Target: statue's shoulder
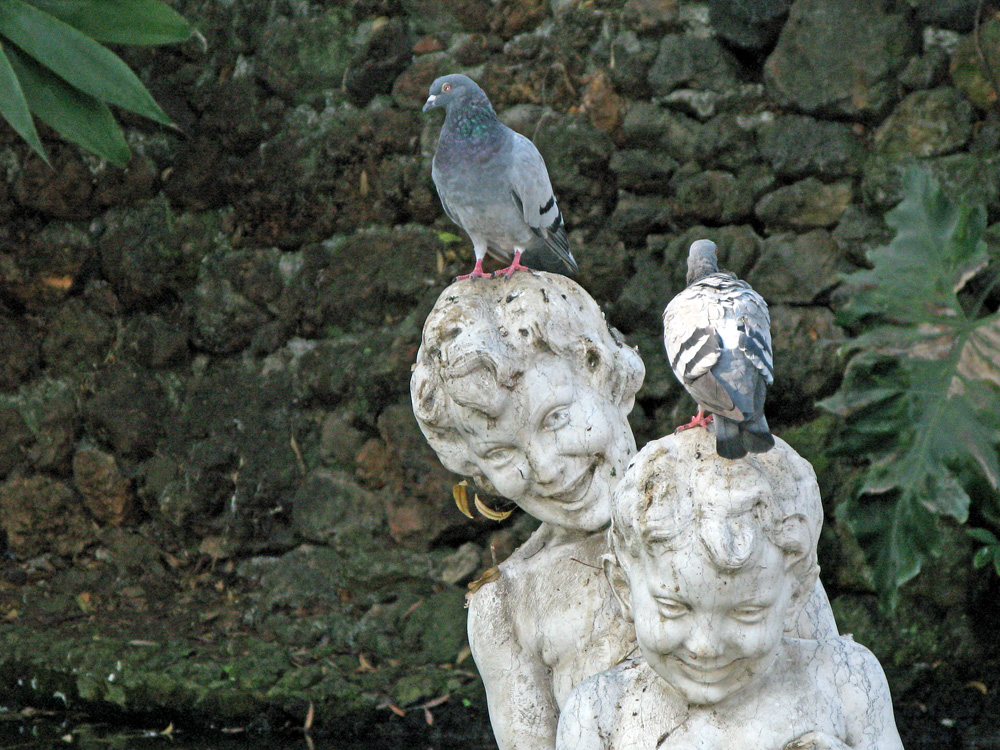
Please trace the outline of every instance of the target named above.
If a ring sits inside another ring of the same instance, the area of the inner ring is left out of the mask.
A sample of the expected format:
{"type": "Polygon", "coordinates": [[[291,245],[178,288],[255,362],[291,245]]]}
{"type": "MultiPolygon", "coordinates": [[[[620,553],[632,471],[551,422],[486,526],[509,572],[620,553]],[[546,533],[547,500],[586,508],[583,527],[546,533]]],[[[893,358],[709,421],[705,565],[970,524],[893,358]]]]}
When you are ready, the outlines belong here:
{"type": "Polygon", "coordinates": [[[481,627],[494,628],[502,624],[503,631],[515,626],[517,620],[525,617],[525,602],[532,598],[531,593],[538,588],[545,566],[540,552],[544,547],[549,534],[544,524],[532,534],[532,536],[499,565],[488,570],[470,586],[470,592],[466,595],[470,633],[481,627]]]}
{"type": "Polygon", "coordinates": [[[573,693],[581,693],[589,701],[598,701],[605,705],[621,706],[624,700],[642,695],[647,692],[649,686],[655,684],[660,679],[640,656],[626,659],[603,671],[586,678],[574,689],[573,693]]]}
{"type": "Polygon", "coordinates": [[[836,673],[845,684],[854,689],[861,687],[866,692],[873,690],[882,690],[888,698],[887,682],[880,663],[875,655],[865,645],[856,642],[849,634],[823,640],[824,645],[830,652],[830,662],[836,673]]]}
{"type": "Polygon", "coordinates": [[[664,736],[664,729],[676,725],[686,706],[653,671],[641,657],[627,659],[582,681],[570,694],[560,718],[560,734],[567,737],[577,733],[585,740],[575,744],[565,743],[565,747],[608,748],[655,746],[656,738],[664,736]]]}
{"type": "Polygon", "coordinates": [[[563,553],[554,551],[551,544],[553,535],[551,527],[543,523],[532,534],[527,540],[511,553],[509,557],[498,566],[496,581],[504,583],[500,589],[512,594],[526,587],[533,588],[537,586],[540,579],[550,579],[551,567],[554,557],[558,557],[563,553]]]}
{"type": "Polygon", "coordinates": [[[549,640],[559,633],[576,632],[575,640],[591,631],[576,621],[586,612],[592,618],[612,604],[600,566],[600,556],[590,547],[596,543],[604,544],[604,534],[598,535],[597,541],[583,538],[568,541],[543,523],[527,541],[498,566],[490,571],[474,584],[475,592],[467,596],[470,613],[470,631],[481,626],[494,627],[500,619],[522,644],[532,643],[539,647],[538,639],[549,640]]]}
{"type": "Polygon", "coordinates": [[[818,640],[808,639],[786,638],[786,646],[795,656],[796,661],[808,663],[823,663],[838,671],[846,668],[850,670],[857,669],[867,670],[874,666],[882,669],[873,653],[865,646],[855,641],[849,633],[841,635],[832,635],[818,640]]]}
{"type": "Polygon", "coordinates": [[[850,634],[821,640],[817,655],[821,657],[818,661],[825,673],[818,674],[816,682],[819,686],[832,685],[831,691],[839,698],[839,706],[847,722],[847,736],[851,747],[877,748],[881,750],[903,750],[895,722],[890,691],[884,672],[878,659],[867,647],[854,641],[850,634]]]}
{"type": "Polygon", "coordinates": [[[878,700],[888,697],[888,686],[881,666],[875,655],[865,646],[857,642],[849,635],[839,635],[818,640],[802,639],[787,639],[786,652],[791,658],[785,663],[797,665],[797,671],[807,674],[816,689],[826,692],[832,691],[840,695],[841,699],[848,702],[878,700]]]}

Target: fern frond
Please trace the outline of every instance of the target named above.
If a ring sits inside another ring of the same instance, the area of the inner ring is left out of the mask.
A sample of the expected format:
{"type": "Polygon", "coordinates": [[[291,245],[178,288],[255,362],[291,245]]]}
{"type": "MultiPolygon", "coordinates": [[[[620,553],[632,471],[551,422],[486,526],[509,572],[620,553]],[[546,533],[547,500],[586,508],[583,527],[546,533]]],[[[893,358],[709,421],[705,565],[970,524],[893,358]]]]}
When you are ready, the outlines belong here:
{"type": "Polygon", "coordinates": [[[885,217],[896,233],[891,243],[867,254],[872,267],[844,277],[848,299],[837,320],[856,334],[843,348],[852,355],[839,391],[819,405],[845,419],[845,426],[835,450],[864,458],[867,463],[857,496],[838,507],[838,516],[857,534],[884,600],[893,607],[900,587],[918,573],[927,559],[938,552],[941,540],[938,519],[946,515],[961,523],[967,521],[971,498],[959,478],[962,468],[973,464],[996,492],[1000,485],[1000,314],[982,314],[979,303],[964,307],[958,293],[989,263],[983,237],[986,221],[984,208],[954,204],[924,171],[913,168],[906,174],[903,201],[885,217]]]}

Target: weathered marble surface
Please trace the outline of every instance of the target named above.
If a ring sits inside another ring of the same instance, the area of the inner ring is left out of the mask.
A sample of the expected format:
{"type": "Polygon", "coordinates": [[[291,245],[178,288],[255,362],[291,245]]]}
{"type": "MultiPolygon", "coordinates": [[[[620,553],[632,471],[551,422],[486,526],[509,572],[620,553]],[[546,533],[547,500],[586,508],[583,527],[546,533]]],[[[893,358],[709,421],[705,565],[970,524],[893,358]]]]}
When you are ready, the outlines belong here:
{"type": "MultiPolygon", "coordinates": [[[[543,522],[532,538],[500,566],[500,576],[470,597],[469,642],[486,687],[492,724],[500,749],[553,748],[559,710],[571,689],[584,679],[619,662],[636,649],[632,625],[622,617],[601,571],[602,557],[609,552],[606,529],[610,519],[610,496],[636,449],[627,418],[644,373],[641,358],[608,327],[596,302],[574,282],[559,275],[518,273],[510,280],[461,281],[447,288],[428,317],[411,382],[412,405],[422,430],[445,466],[506,497],[543,522]]],[[[800,635],[837,632],[828,601],[819,583],[795,630],[800,635]]],[[[812,467],[792,453],[785,495],[819,497],[812,467]]],[[[761,461],[774,461],[792,451],[784,444],[761,461]]]]}
{"type": "Polygon", "coordinates": [[[578,681],[623,659],[634,646],[634,634],[612,600],[599,565],[607,546],[604,530],[610,517],[610,497],[616,478],[622,475],[636,446],[626,418],[645,372],[640,357],[609,329],[597,304],[575,283],[559,275],[518,273],[510,280],[461,281],[445,290],[427,321],[411,384],[414,410],[423,431],[445,466],[506,497],[543,522],[532,538],[501,565],[499,578],[469,597],[469,643],[487,690],[491,721],[500,748],[552,748],[559,707],[578,681]]]}
{"type": "Polygon", "coordinates": [[[901,748],[884,673],[873,654],[850,638],[833,635],[817,640],[793,638],[796,624],[817,580],[816,543],[823,518],[818,494],[797,492],[796,455],[782,443],[768,454],[730,462],[718,458],[705,431],[692,430],[652,442],[640,452],[613,493],[611,541],[614,553],[604,556],[605,571],[626,618],[634,624],[641,653],[580,684],[565,702],[558,726],[557,750],[703,749],[708,750],[770,750],[810,748],[865,748],[891,750],[901,748]]]}

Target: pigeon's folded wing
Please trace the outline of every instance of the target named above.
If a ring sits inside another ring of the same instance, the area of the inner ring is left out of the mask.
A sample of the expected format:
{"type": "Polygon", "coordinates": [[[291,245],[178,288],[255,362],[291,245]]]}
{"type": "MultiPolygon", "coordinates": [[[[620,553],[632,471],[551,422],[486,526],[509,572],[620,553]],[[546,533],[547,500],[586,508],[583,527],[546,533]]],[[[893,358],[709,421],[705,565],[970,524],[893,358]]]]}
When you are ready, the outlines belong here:
{"type": "Polygon", "coordinates": [[[696,286],[684,290],[671,301],[664,312],[664,342],[670,366],[680,381],[699,405],[714,413],[740,418],[742,414],[736,407],[728,391],[712,372],[712,368],[718,363],[722,352],[721,341],[715,327],[715,323],[721,312],[704,290],[696,286]]]}
{"type": "Polygon", "coordinates": [[[683,291],[672,300],[664,312],[664,342],[670,366],[682,383],[686,384],[708,372],[718,360],[721,350],[720,343],[709,315],[710,301],[695,289],[690,288],[683,291]]]}
{"type": "Polygon", "coordinates": [[[577,265],[570,251],[567,236],[543,159],[532,142],[519,134],[513,133],[507,176],[511,197],[530,229],[573,271],[577,271],[577,265]]]}
{"type": "Polygon", "coordinates": [[[723,416],[738,421],[744,418],[743,411],[738,408],[724,384],[718,380],[714,373],[708,372],[687,384],[686,388],[691,396],[695,399],[699,406],[714,414],[723,416]]]}
{"type": "Polygon", "coordinates": [[[773,359],[769,313],[764,299],[743,282],[739,282],[746,288],[734,299],[733,312],[740,321],[742,334],[738,345],[740,350],[761,374],[768,385],[774,384],[773,359]]]}

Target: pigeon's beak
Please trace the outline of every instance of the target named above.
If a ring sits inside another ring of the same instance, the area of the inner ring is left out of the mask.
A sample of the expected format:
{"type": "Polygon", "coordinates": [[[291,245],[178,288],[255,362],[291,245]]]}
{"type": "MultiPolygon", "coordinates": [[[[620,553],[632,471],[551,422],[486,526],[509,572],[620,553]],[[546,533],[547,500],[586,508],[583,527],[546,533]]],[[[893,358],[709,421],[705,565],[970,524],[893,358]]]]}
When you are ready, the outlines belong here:
{"type": "Polygon", "coordinates": [[[436,107],[437,106],[436,102],[437,96],[432,94],[428,98],[425,103],[422,109],[423,112],[426,112],[436,107]]]}

